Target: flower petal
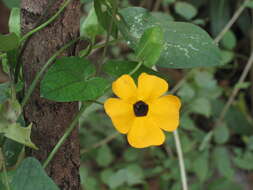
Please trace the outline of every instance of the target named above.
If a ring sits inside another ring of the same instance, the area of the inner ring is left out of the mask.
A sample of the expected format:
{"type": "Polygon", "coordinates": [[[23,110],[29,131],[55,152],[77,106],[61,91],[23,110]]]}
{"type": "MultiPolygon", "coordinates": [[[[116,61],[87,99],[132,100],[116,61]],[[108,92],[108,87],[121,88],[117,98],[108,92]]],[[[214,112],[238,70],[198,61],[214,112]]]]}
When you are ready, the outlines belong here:
{"type": "Polygon", "coordinates": [[[132,105],[124,101],[117,98],[108,98],[104,104],[104,107],[106,112],[110,117],[116,129],[121,133],[125,134],[128,132],[134,121],[134,114],[132,105]]]}
{"type": "Polygon", "coordinates": [[[144,148],[150,146],[155,146],[160,145],[164,142],[165,138],[165,136],[161,129],[155,126],[154,122],[149,118],[147,117],[140,117],[135,119],[133,124],[128,134],[127,138],[130,145],[136,148],[144,148]]]}
{"type": "Polygon", "coordinates": [[[136,97],[137,89],[134,81],[130,76],[125,74],[126,75],[123,75],[114,82],[113,81],[112,88],[113,92],[119,97],[123,99],[128,99],[134,97],[136,97]]]}
{"type": "Polygon", "coordinates": [[[154,75],[150,75],[145,73],[143,73],[139,76],[138,81],[138,98],[142,100],[146,100],[153,99],[157,98],[165,93],[168,89],[168,84],[165,80],[158,77],[154,75]]]}
{"type": "Polygon", "coordinates": [[[179,98],[175,96],[171,95],[167,95],[159,98],[153,101],[150,105],[149,117],[153,119],[157,126],[167,131],[173,131],[178,127],[179,123],[179,110],[181,106],[181,103],[179,98]]]}

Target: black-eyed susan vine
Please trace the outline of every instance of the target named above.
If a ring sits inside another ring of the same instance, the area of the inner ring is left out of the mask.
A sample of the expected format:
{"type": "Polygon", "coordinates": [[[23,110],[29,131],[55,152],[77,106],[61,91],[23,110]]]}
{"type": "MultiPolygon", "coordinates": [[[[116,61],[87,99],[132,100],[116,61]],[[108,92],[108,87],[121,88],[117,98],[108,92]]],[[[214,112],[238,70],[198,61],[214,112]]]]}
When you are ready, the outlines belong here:
{"type": "Polygon", "coordinates": [[[179,126],[179,111],[181,104],[180,100],[176,96],[168,95],[163,96],[168,89],[168,84],[165,80],[153,75],[142,73],[138,78],[138,88],[132,78],[128,75],[123,75],[114,82],[112,85],[113,92],[120,98],[109,98],[104,105],[106,113],[110,116],[115,127],[121,134],[127,134],[127,138],[130,145],[136,148],[145,148],[151,146],[155,146],[163,144],[165,140],[165,136],[163,130],[172,132],[179,126]]]}
{"type": "MultiPolygon", "coordinates": [[[[231,103],[227,104],[213,130],[205,135],[196,129],[189,118],[191,113],[201,114],[206,117],[211,117],[210,101],[202,97],[196,88],[204,88],[206,93],[214,99],[219,96],[220,90],[209,71],[195,73],[192,69],[181,82],[171,87],[172,95],[169,90],[170,76],[163,71],[167,69],[181,69],[222,66],[227,63],[230,55],[227,50],[221,52],[218,43],[223,39],[223,46],[233,49],[235,45],[226,42],[227,39],[235,38],[229,29],[246,7],[252,7],[252,0],[245,1],[214,41],[207,32],[197,25],[197,20],[190,20],[197,16],[197,10],[191,5],[182,2],[170,1],[170,7],[174,3],[176,13],[186,20],[182,22],[176,22],[166,13],[157,13],[141,7],[131,7],[122,8],[122,2],[115,0],[99,0],[89,1],[88,15],[83,17],[80,23],[80,36],[61,47],[45,64],[25,93],[23,97],[19,97],[19,103],[16,97],[17,91],[22,91],[22,85],[14,85],[14,83],[22,84],[23,80],[20,63],[16,63],[21,52],[19,50],[29,37],[52,23],[67,7],[71,0],[65,0],[56,13],[42,24],[24,35],[20,34],[20,8],[13,7],[9,22],[10,34],[0,34],[0,61],[4,66],[3,70],[10,75],[10,83],[0,84],[0,169],[3,168],[0,178],[0,189],[23,190],[36,184],[46,183],[35,190],[51,189],[55,190],[59,189],[46,174],[44,170],[78,123],[80,118],[85,117],[87,110],[92,109],[95,104],[102,105],[101,109],[110,117],[111,125],[109,130],[128,135],[120,143],[128,142],[127,148],[134,147],[139,151],[152,150],[160,150],[163,144],[171,158],[175,157],[166,145],[174,139],[165,137],[173,131],[181,176],[182,190],[188,190],[187,171],[191,169],[191,164],[184,165],[183,152],[187,152],[187,147],[182,148],[179,136],[180,125],[187,130],[195,130],[197,135],[203,137],[199,148],[204,159],[197,157],[197,162],[201,164],[203,170],[198,170],[198,165],[192,163],[193,170],[203,183],[210,174],[206,166],[209,156],[207,149],[213,136],[216,144],[224,144],[228,139],[228,133],[227,124],[222,122],[231,103]],[[27,158],[21,164],[18,160],[20,154],[24,153],[20,144],[36,149],[36,145],[31,141],[30,136],[32,124],[25,124],[22,112],[38,83],[40,87],[41,97],[47,99],[58,102],[80,101],[80,111],[52,151],[41,165],[35,158],[27,158]],[[106,58],[109,46],[116,46],[120,43],[133,52],[131,58],[106,58]],[[83,40],[87,42],[88,46],[80,51],[77,56],[67,56],[59,58],[63,51],[77,42],[83,40]],[[103,53],[97,57],[98,68],[89,58],[90,55],[103,47],[103,53]],[[13,180],[7,178],[11,175],[5,163],[11,163],[10,168],[17,164],[19,167],[15,172],[13,180]],[[5,139],[10,139],[16,142],[14,153],[5,149],[10,146],[5,139]],[[184,83],[188,78],[195,81],[194,85],[184,83]],[[183,98],[183,102],[174,94],[180,88],[178,95],[183,98]],[[201,97],[192,101],[196,92],[201,97]],[[98,35],[105,40],[99,41],[98,35]],[[113,93],[118,97],[111,97],[113,93]],[[35,180],[28,180],[33,176],[35,180]],[[216,125],[222,125],[218,129],[216,125]],[[21,185],[24,189],[19,189],[21,185]]],[[[132,171],[139,173],[135,165],[123,170],[119,170],[113,177],[106,178],[112,171],[108,170],[101,174],[102,181],[106,181],[111,189],[119,188],[118,183],[141,184],[140,180],[124,179],[125,173],[132,171]]],[[[223,159],[229,156],[223,146],[216,148],[213,152],[219,166],[218,171],[227,178],[231,179],[233,173],[225,163],[216,158],[221,154],[223,159]]],[[[252,164],[246,167],[244,161],[253,158],[250,154],[243,154],[237,151],[238,156],[234,162],[242,168],[253,168],[252,164]]],[[[194,146],[196,142],[190,143],[184,135],[183,140],[185,145],[194,146]]],[[[118,136],[114,134],[108,136],[102,144],[118,136]]],[[[108,148],[104,147],[99,152],[110,152],[108,148]]],[[[129,162],[135,159],[126,156],[129,162]]],[[[172,163],[169,159],[165,168],[172,163]]],[[[245,76],[239,80],[244,83],[245,76]]],[[[97,163],[104,163],[99,158],[97,163]]],[[[159,7],[158,0],[154,6],[159,7]]],[[[85,6],[88,1],[82,0],[85,6]]],[[[232,94],[237,94],[236,89],[232,94]]],[[[249,126],[245,131],[249,132],[249,126]]],[[[95,147],[101,146],[95,143],[95,147]]],[[[100,164],[104,166],[109,164],[100,164]]]]}

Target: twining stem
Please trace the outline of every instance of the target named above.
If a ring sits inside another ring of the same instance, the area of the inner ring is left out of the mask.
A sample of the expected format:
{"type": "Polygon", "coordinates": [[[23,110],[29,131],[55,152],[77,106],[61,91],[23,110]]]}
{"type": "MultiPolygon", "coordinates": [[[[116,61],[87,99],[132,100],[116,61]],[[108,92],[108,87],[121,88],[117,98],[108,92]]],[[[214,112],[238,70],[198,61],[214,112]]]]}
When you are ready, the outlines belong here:
{"type": "Polygon", "coordinates": [[[36,74],[35,78],[29,88],[24,98],[21,103],[21,108],[23,108],[26,104],[35,88],[45,71],[57,57],[58,56],[65,50],[72,45],[77,42],[81,38],[76,38],[78,39],[73,40],[66,44],[59,50],[55,53],[54,53],[52,57],[50,57],[48,61],[44,64],[41,70],[36,74]]]}
{"type": "Polygon", "coordinates": [[[63,11],[68,5],[71,1],[72,0],[66,0],[61,6],[59,10],[51,17],[44,23],[40,25],[34,29],[25,34],[20,40],[20,42],[22,42],[29,38],[30,36],[44,28],[56,19],[63,11]]]}
{"type": "Polygon", "coordinates": [[[57,143],[53,149],[50,153],[43,165],[43,168],[46,168],[49,163],[57,152],[61,146],[69,136],[78,123],[79,122],[79,118],[81,117],[83,113],[90,104],[88,102],[87,104],[83,104],[80,109],[78,113],[75,117],[73,121],[72,121],[70,125],[67,129],[64,134],[57,143]]]}
{"type": "MultiPolygon", "coordinates": [[[[221,112],[221,113],[218,120],[217,121],[216,126],[217,126],[222,123],[223,120],[228,110],[232,104],[234,100],[240,89],[236,84],[232,92],[232,93],[229,98],[226,104],[221,112]]],[[[253,62],[253,49],[250,56],[250,57],[247,63],[245,68],[244,68],[243,72],[240,77],[238,82],[236,83],[239,84],[240,84],[244,82],[252,66],[253,62]]]]}
{"type": "Polygon", "coordinates": [[[8,190],[12,190],[10,188],[9,181],[6,168],[4,155],[1,147],[0,149],[0,163],[2,163],[3,171],[3,175],[5,183],[5,185],[7,189],[8,190]]]}
{"type": "Polygon", "coordinates": [[[230,20],[227,24],[215,39],[215,41],[214,39],[215,43],[219,43],[219,42],[223,37],[226,33],[232,26],[234,24],[241,14],[246,7],[246,2],[247,4],[248,0],[245,0],[244,2],[238,9],[234,14],[230,20]]]}
{"type": "Polygon", "coordinates": [[[88,148],[84,149],[81,150],[80,153],[83,154],[88,152],[103,145],[108,143],[119,135],[121,133],[116,132],[114,133],[98,142],[92,145],[88,148]]]}
{"type": "Polygon", "coordinates": [[[178,132],[176,129],[173,133],[175,142],[176,144],[176,148],[178,156],[179,161],[180,171],[181,178],[183,190],[188,190],[187,178],[186,171],[184,163],[184,160],[180,140],[178,133],[178,132]]]}

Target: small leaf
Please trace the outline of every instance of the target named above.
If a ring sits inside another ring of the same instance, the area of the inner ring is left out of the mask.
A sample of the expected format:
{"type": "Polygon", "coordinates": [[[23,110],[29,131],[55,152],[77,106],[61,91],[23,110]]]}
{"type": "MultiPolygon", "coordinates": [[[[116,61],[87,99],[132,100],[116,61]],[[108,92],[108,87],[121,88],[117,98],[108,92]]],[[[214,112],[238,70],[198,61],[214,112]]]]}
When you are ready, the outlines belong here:
{"type": "Polygon", "coordinates": [[[15,49],[18,48],[19,44],[19,40],[18,36],[14,33],[12,33],[4,35],[0,34],[0,51],[5,52],[7,52],[15,49]]]}
{"type": "Polygon", "coordinates": [[[213,154],[215,163],[218,170],[220,174],[229,179],[233,179],[232,178],[234,175],[234,170],[232,168],[231,164],[230,157],[229,153],[226,148],[221,146],[222,147],[215,147],[213,154]]]}
{"type": "Polygon", "coordinates": [[[194,171],[199,179],[202,183],[207,179],[208,175],[209,166],[208,157],[208,152],[205,152],[203,153],[197,156],[199,157],[194,161],[193,166],[194,171]]]}
{"type": "Polygon", "coordinates": [[[221,124],[223,125],[217,126],[215,127],[214,132],[214,138],[215,142],[219,144],[223,144],[227,142],[229,138],[229,131],[226,125],[225,124],[221,124]]]}
{"type": "Polygon", "coordinates": [[[9,96],[10,84],[11,83],[4,83],[0,84],[0,104],[1,104],[7,100],[9,96]]]}
{"type": "Polygon", "coordinates": [[[180,89],[178,93],[178,94],[180,97],[181,98],[185,101],[189,101],[195,96],[195,92],[192,86],[190,85],[192,84],[184,83],[182,87],[180,89]]]}
{"type": "Polygon", "coordinates": [[[95,73],[95,67],[86,60],[82,58],[74,57],[64,57],[57,60],[55,64],[50,67],[44,78],[41,83],[41,96],[48,99],[60,102],[82,101],[89,100],[93,100],[97,98],[103,94],[108,86],[108,82],[104,79],[99,77],[92,77],[95,73]]]}
{"type": "Polygon", "coordinates": [[[160,56],[162,51],[163,45],[164,34],[162,28],[160,27],[151,27],[153,28],[149,28],[146,30],[144,32],[136,49],[136,55],[138,59],[143,60],[144,60],[144,65],[151,67],[156,63],[160,56]]]}
{"type": "Polygon", "coordinates": [[[113,155],[109,147],[107,146],[109,145],[105,145],[101,147],[98,150],[98,151],[97,155],[96,160],[99,166],[106,167],[113,161],[113,155]]]}
{"type": "Polygon", "coordinates": [[[122,185],[126,182],[127,172],[125,169],[121,169],[115,173],[109,178],[108,183],[109,187],[113,189],[118,187],[122,185]]]}
{"type": "Polygon", "coordinates": [[[55,184],[52,179],[48,177],[46,173],[42,167],[39,161],[33,158],[26,158],[21,164],[18,168],[13,178],[11,185],[12,190],[34,190],[36,186],[36,190],[59,190],[59,189],[55,184]]]}
{"type": "Polygon", "coordinates": [[[33,144],[30,138],[31,132],[32,123],[27,127],[23,127],[19,124],[18,123],[14,123],[10,125],[9,125],[5,131],[5,137],[9,138],[15,141],[25,145],[32,148],[37,149],[38,149],[34,143],[33,144]]]}
{"type": "Polygon", "coordinates": [[[183,17],[189,20],[196,16],[197,12],[196,8],[192,5],[186,2],[177,2],[175,5],[175,9],[176,13],[177,13],[183,17]]]}
{"type": "Polygon", "coordinates": [[[20,24],[21,20],[20,16],[21,12],[20,14],[20,8],[12,8],[9,20],[9,29],[10,33],[14,33],[18,36],[20,37],[21,35],[21,22],[20,24]]]}
{"type": "Polygon", "coordinates": [[[247,152],[241,157],[238,156],[233,159],[234,164],[238,167],[245,170],[253,170],[253,161],[252,163],[253,157],[253,153],[248,151],[249,152],[247,152]]]}
{"type": "Polygon", "coordinates": [[[245,5],[247,6],[245,7],[252,8],[253,8],[253,1],[252,0],[248,0],[250,1],[247,1],[245,5]]]}
{"type": "Polygon", "coordinates": [[[87,36],[93,39],[96,35],[103,34],[104,31],[100,24],[98,22],[94,7],[89,12],[88,16],[84,16],[81,20],[80,29],[80,35],[83,36],[87,36]]]}
{"type": "Polygon", "coordinates": [[[226,32],[221,41],[222,44],[224,48],[231,50],[235,48],[237,41],[235,34],[230,30],[227,32],[226,32]]]}
{"type": "Polygon", "coordinates": [[[211,115],[211,104],[209,100],[205,98],[199,98],[195,100],[194,100],[190,106],[192,111],[194,112],[205,116],[208,117],[211,115]]]}

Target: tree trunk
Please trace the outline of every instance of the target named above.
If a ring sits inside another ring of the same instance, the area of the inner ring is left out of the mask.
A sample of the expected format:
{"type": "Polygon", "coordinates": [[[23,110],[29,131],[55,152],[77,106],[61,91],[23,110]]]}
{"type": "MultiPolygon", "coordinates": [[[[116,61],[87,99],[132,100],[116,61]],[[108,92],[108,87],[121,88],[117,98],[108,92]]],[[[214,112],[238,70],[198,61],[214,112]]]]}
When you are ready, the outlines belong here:
{"type": "MultiPolygon", "coordinates": [[[[34,79],[36,74],[51,56],[65,44],[78,36],[80,15],[80,0],[72,0],[72,1],[65,10],[55,21],[45,28],[33,35],[26,45],[22,58],[25,86],[26,90],[34,79]]],[[[39,147],[39,151],[32,151],[31,155],[43,162],[47,157],[75,116],[78,110],[78,106],[77,102],[71,103],[58,103],[47,100],[40,97],[39,84],[35,90],[26,107],[24,113],[26,121],[33,124],[32,141],[39,147]]],[[[79,190],[80,188],[79,170],[80,160],[79,148],[78,129],[76,129],[63,145],[50,163],[46,170],[48,174],[55,182],[61,190],[79,190]]],[[[22,17],[21,21],[22,25],[22,32],[25,33],[34,27],[42,17],[44,21],[55,13],[63,2],[63,0],[57,0],[49,7],[52,0],[22,0],[21,6],[22,8],[22,17]]],[[[64,56],[70,56],[75,54],[75,47],[73,46],[63,53],[64,56]]]]}

